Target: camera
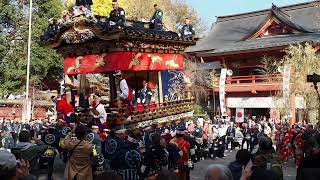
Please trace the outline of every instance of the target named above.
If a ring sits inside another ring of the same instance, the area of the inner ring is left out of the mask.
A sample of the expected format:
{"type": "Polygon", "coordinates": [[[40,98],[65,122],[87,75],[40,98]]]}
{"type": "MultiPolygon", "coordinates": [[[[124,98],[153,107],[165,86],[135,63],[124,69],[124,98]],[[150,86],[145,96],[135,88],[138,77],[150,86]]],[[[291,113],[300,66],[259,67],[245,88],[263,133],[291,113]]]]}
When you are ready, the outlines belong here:
{"type": "Polygon", "coordinates": [[[320,82],[320,75],[314,73],[313,75],[307,75],[307,82],[311,82],[316,83],[320,82]]]}

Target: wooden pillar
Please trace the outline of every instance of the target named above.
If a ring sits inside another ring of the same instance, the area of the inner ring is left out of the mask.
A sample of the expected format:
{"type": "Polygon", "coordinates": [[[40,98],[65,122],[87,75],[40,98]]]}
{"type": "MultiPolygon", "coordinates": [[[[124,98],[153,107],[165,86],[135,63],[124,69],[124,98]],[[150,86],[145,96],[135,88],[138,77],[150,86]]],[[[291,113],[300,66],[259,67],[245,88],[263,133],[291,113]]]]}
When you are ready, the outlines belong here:
{"type": "Polygon", "coordinates": [[[70,85],[73,85],[72,77],[71,77],[67,75],[65,75],[65,89],[66,99],[69,104],[71,100],[71,90],[70,85]]]}
{"type": "Polygon", "coordinates": [[[110,89],[110,98],[111,102],[114,102],[117,97],[116,86],[116,80],[114,75],[113,77],[113,72],[109,73],[110,89]]]}

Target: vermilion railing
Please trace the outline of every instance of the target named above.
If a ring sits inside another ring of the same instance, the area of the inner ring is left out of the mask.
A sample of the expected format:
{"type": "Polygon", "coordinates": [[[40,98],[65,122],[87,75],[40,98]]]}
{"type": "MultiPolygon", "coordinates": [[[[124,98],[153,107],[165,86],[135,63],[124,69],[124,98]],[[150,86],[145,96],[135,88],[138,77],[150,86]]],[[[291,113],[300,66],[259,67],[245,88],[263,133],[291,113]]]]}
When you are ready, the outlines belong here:
{"type": "Polygon", "coordinates": [[[281,76],[275,74],[273,75],[259,75],[241,76],[231,76],[227,77],[226,82],[226,84],[248,84],[265,83],[269,83],[280,82],[281,80],[281,76]]]}

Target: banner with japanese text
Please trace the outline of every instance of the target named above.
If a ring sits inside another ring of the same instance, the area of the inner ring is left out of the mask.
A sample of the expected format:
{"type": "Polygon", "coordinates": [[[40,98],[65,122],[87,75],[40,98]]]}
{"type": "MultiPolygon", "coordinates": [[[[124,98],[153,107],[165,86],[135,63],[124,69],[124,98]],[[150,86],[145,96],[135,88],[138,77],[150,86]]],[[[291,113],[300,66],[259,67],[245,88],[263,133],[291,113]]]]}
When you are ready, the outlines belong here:
{"type": "Polygon", "coordinates": [[[220,106],[221,114],[222,116],[226,116],[227,115],[225,99],[225,85],[226,81],[227,69],[221,69],[220,79],[219,86],[219,92],[220,106]]]}
{"type": "Polygon", "coordinates": [[[284,66],[283,75],[283,94],[284,104],[288,117],[290,117],[292,116],[290,104],[290,79],[291,71],[291,67],[287,65],[284,66]]]}

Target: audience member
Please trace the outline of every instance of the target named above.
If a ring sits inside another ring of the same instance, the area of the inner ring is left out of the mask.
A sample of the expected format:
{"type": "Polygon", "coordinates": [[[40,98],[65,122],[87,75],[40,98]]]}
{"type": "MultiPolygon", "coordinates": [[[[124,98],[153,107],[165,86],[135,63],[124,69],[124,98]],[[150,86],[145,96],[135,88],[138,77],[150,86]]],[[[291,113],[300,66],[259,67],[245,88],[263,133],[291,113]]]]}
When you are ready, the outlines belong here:
{"type": "Polygon", "coordinates": [[[87,134],[87,130],[85,126],[81,124],[76,127],[74,125],[72,132],[70,132],[65,138],[64,143],[65,148],[69,151],[68,159],[66,164],[65,173],[65,179],[70,180],[91,180],[93,179],[92,174],[91,157],[90,156],[92,152],[93,149],[92,144],[87,141],[85,141],[85,138],[87,134]],[[72,133],[73,131],[75,134],[75,138],[72,137],[72,133]]]}
{"type": "Polygon", "coordinates": [[[229,169],[232,174],[234,180],[239,180],[242,174],[242,169],[247,165],[250,160],[250,154],[248,150],[242,150],[244,149],[240,150],[239,150],[236,155],[236,161],[230,163],[228,166],[229,169]]]}
{"type": "Polygon", "coordinates": [[[229,169],[225,165],[219,164],[211,164],[207,169],[206,175],[205,176],[205,180],[233,180],[233,177],[229,169]]]}
{"type": "Polygon", "coordinates": [[[30,177],[28,168],[29,168],[29,162],[22,159],[18,161],[15,156],[11,153],[5,150],[0,150],[0,179],[3,180],[24,180],[29,179],[27,180],[32,180],[34,179],[30,177]]]}
{"type": "Polygon", "coordinates": [[[40,157],[44,154],[47,149],[47,145],[45,143],[38,139],[35,142],[35,144],[31,143],[31,134],[29,131],[25,130],[24,130],[19,133],[19,142],[17,145],[21,152],[21,158],[27,161],[29,161],[30,165],[30,172],[32,175],[39,176],[39,161],[40,157]]]}

